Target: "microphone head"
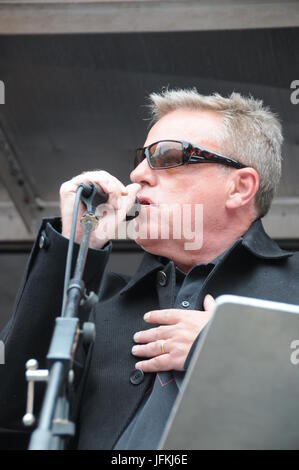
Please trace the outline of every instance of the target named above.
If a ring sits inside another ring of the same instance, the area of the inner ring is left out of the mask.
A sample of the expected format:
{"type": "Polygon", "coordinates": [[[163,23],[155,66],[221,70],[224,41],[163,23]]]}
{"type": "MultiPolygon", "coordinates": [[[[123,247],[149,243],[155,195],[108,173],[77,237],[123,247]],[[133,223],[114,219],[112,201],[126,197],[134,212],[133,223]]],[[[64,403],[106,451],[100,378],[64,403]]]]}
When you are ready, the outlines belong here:
{"type": "MultiPolygon", "coordinates": [[[[98,187],[96,184],[91,182],[92,183],[82,183],[78,186],[83,188],[82,191],[81,196],[85,199],[92,197],[93,193],[95,193],[93,199],[93,206],[97,207],[97,206],[106,202],[109,198],[108,194],[104,192],[102,188],[98,187]]],[[[135,218],[139,215],[140,211],[140,204],[138,199],[136,196],[135,202],[131,209],[128,212],[125,221],[129,221],[135,218]]]]}
{"type": "Polygon", "coordinates": [[[108,198],[109,198],[108,194],[104,192],[104,190],[96,185],[96,184],[92,182],[88,184],[86,183],[82,183],[78,186],[83,188],[81,195],[81,197],[88,199],[88,198],[93,197],[93,206],[97,207],[99,205],[103,203],[107,202],[108,198]]]}

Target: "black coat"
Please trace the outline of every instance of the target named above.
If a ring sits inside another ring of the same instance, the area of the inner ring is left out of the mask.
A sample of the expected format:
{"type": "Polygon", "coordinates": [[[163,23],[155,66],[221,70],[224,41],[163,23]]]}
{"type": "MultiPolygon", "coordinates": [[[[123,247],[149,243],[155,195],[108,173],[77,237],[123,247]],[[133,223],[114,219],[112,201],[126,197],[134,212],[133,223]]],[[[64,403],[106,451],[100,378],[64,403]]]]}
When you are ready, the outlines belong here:
{"type": "MultiPolygon", "coordinates": [[[[100,300],[92,312],[96,325],[97,336],[94,347],[89,349],[84,369],[77,365],[76,374],[77,391],[75,396],[74,417],[77,421],[77,436],[71,445],[81,449],[111,449],[133,416],[154,378],[154,374],[146,374],[140,383],[130,379],[135,369],[136,358],[132,357],[133,336],[136,331],[151,327],[142,320],[145,312],[155,309],[172,307],[174,296],[174,263],[168,263],[166,285],[159,271],[165,269],[165,259],[146,253],[134,277],[104,271],[111,248],[111,242],[102,250],[89,250],[84,279],[88,290],[100,291],[100,300]]],[[[0,367],[0,426],[2,433],[2,448],[9,445],[4,438],[10,436],[12,448],[24,446],[27,433],[20,422],[25,410],[26,385],[24,375],[26,361],[31,358],[38,358],[41,368],[46,367],[45,359],[54,325],[54,320],[60,313],[67,242],[59,233],[61,220],[55,219],[48,223],[44,220],[34,246],[16,302],[14,315],[2,333],[1,338],[5,343],[6,364],[0,367]]],[[[246,234],[237,241],[208,276],[197,298],[197,308],[202,310],[204,297],[208,292],[215,297],[224,294],[232,294],[294,304],[299,304],[299,254],[283,251],[265,234],[261,221],[256,220],[246,234]]],[[[36,409],[37,414],[43,393],[44,385],[38,385],[36,409]]],[[[86,352],[82,348],[78,353],[78,361],[83,360],[86,352]]],[[[191,351],[186,362],[186,367],[191,357],[191,351]]]]}

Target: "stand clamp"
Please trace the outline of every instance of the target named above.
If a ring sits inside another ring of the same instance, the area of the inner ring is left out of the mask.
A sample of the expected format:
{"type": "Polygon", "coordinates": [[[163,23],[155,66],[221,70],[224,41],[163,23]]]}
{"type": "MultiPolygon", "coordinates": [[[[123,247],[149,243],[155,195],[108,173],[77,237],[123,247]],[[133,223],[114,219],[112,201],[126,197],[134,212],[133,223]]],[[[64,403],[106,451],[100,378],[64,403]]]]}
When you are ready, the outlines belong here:
{"type": "MultiPolygon", "coordinates": [[[[31,426],[35,424],[36,419],[33,413],[34,407],[34,386],[36,382],[49,382],[49,369],[38,369],[38,361],[34,359],[31,359],[26,362],[26,379],[28,383],[27,390],[26,414],[22,417],[23,424],[27,427],[31,426]]],[[[84,322],[82,326],[82,330],[77,330],[78,333],[82,334],[83,343],[88,345],[94,342],[95,338],[95,325],[91,322],[84,322]]],[[[71,422],[64,420],[54,419],[53,422],[55,429],[54,435],[62,435],[67,434],[65,431],[66,429],[70,430],[70,426],[71,422]]],[[[74,372],[72,368],[68,372],[68,382],[70,386],[74,380],[74,372]]],[[[54,362],[54,357],[50,358],[48,353],[48,359],[54,362]]],[[[58,326],[56,323],[56,329],[61,329],[58,321],[58,326]]],[[[62,359],[62,355],[60,355],[60,359],[62,359]]],[[[68,361],[68,357],[64,359],[68,361]]],[[[54,348],[57,347],[54,343],[54,348]]],[[[57,320],[61,320],[59,317],[57,320]]],[[[77,320],[73,318],[72,320],[77,320]]]]}

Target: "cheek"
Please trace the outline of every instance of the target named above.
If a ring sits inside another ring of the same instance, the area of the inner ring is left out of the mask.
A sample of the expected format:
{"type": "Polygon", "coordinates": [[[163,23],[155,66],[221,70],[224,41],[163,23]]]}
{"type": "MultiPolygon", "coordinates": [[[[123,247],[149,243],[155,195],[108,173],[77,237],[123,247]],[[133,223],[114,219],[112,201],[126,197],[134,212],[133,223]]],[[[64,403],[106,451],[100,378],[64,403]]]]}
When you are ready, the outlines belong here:
{"type": "Polygon", "coordinates": [[[166,171],[163,175],[159,175],[157,187],[159,188],[160,198],[160,202],[171,203],[187,203],[192,204],[199,203],[207,206],[214,205],[223,205],[225,196],[226,180],[226,175],[215,168],[208,167],[194,168],[197,165],[186,166],[186,171],[182,174],[182,169],[174,169],[166,171]]]}
{"type": "Polygon", "coordinates": [[[216,217],[225,210],[226,194],[226,184],[224,179],[220,177],[214,178],[209,181],[205,181],[201,186],[199,193],[199,197],[203,206],[204,217],[212,218],[216,217]]]}
{"type": "Polygon", "coordinates": [[[171,204],[172,203],[192,203],[196,198],[196,194],[199,188],[197,181],[193,181],[190,178],[180,174],[173,171],[173,175],[165,175],[166,177],[160,178],[158,186],[159,190],[160,196],[159,200],[165,203],[171,204]]]}
{"type": "Polygon", "coordinates": [[[215,195],[215,197],[219,196],[219,195],[223,194],[227,179],[227,175],[221,169],[217,168],[206,168],[200,175],[197,180],[198,181],[194,180],[193,190],[196,186],[200,191],[201,193],[215,195]]]}

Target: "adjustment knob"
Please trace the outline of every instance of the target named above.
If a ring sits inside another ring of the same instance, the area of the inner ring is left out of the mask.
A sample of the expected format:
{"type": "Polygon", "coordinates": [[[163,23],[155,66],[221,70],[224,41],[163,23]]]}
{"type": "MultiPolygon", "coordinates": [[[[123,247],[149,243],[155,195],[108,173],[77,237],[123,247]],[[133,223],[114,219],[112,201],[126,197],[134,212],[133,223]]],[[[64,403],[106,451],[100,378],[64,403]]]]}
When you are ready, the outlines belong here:
{"type": "Polygon", "coordinates": [[[95,324],[91,322],[84,322],[83,325],[82,330],[83,340],[84,344],[88,344],[86,345],[93,343],[95,340],[96,332],[95,328],[95,324]]]}

